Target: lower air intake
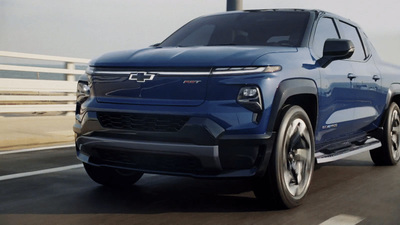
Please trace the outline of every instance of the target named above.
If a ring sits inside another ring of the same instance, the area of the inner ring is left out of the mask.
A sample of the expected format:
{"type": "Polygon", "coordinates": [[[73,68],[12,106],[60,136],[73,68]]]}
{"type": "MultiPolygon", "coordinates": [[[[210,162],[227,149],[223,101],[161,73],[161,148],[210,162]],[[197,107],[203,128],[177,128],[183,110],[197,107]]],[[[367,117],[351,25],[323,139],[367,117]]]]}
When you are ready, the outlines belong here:
{"type": "Polygon", "coordinates": [[[146,114],[123,113],[103,112],[98,112],[97,115],[99,121],[102,126],[106,128],[139,131],[165,132],[176,132],[180,130],[189,119],[190,118],[186,116],[168,115],[146,114]]]}

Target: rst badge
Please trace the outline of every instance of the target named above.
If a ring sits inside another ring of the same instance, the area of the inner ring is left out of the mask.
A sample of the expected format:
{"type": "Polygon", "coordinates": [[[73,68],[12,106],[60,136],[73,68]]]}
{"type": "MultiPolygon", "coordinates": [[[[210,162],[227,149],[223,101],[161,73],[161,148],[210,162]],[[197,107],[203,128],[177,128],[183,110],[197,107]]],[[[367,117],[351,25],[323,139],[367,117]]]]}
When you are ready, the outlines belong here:
{"type": "Polygon", "coordinates": [[[201,83],[201,80],[185,80],[184,79],[183,84],[196,84],[201,83]]]}
{"type": "Polygon", "coordinates": [[[135,73],[131,73],[129,77],[129,80],[134,80],[138,82],[143,83],[149,80],[153,80],[155,76],[155,74],[150,74],[146,72],[133,72],[135,73]]]}

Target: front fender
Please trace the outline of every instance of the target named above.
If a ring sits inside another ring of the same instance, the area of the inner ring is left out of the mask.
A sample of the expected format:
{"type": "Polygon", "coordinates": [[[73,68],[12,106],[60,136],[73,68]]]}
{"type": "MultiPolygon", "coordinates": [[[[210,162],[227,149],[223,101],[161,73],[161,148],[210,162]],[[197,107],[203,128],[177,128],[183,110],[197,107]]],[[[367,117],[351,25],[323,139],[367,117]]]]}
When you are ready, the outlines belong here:
{"type": "Polygon", "coordinates": [[[318,94],[317,86],[312,79],[301,78],[299,79],[291,79],[285,80],[280,83],[278,88],[275,94],[273,102],[271,106],[271,112],[267,128],[267,134],[271,134],[274,130],[276,122],[278,118],[280,111],[289,98],[294,96],[303,95],[313,95],[317,98],[317,92],[318,94]]]}

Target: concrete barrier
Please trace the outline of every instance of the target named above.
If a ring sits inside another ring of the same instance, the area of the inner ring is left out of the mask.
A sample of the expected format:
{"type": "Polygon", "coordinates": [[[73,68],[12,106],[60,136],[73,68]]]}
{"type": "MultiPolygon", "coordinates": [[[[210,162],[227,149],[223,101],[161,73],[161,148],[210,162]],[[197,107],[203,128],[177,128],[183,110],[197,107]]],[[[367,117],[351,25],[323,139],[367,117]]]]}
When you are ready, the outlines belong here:
{"type": "Polygon", "coordinates": [[[28,59],[61,62],[65,64],[65,68],[51,68],[31,66],[21,66],[0,64],[0,71],[8,71],[31,72],[40,73],[61,74],[65,75],[65,81],[51,80],[17,79],[0,78],[0,117],[2,113],[11,113],[60,112],[73,112],[75,109],[74,105],[75,101],[76,83],[75,79],[76,75],[84,74],[84,70],[75,70],[75,64],[85,65],[90,61],[88,59],[53,56],[1,51],[0,51],[0,56],[3,57],[28,59]]]}
{"type": "Polygon", "coordinates": [[[68,144],[73,144],[74,140],[74,134],[72,130],[72,127],[74,123],[74,115],[60,116],[61,115],[47,116],[42,116],[39,115],[35,116],[26,116],[4,117],[0,117],[0,151],[17,149],[30,148],[41,146],[68,144]]]}

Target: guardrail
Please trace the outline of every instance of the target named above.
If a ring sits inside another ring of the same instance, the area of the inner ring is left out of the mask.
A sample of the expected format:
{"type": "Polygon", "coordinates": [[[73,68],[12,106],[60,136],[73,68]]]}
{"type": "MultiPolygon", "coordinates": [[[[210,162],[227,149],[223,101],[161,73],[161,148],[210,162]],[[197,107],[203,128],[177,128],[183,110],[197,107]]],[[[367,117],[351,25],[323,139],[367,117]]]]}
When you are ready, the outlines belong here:
{"type": "Polygon", "coordinates": [[[24,79],[0,78],[0,113],[55,112],[70,112],[75,111],[75,101],[76,85],[75,76],[83,74],[85,70],[76,70],[76,64],[87,64],[89,59],[76,58],[53,56],[2,51],[0,51],[0,57],[4,57],[28,59],[48,61],[55,61],[65,63],[65,68],[54,68],[30,66],[21,66],[0,64],[0,71],[8,71],[31,72],[57,74],[65,74],[65,80],[46,80],[24,79]]]}

